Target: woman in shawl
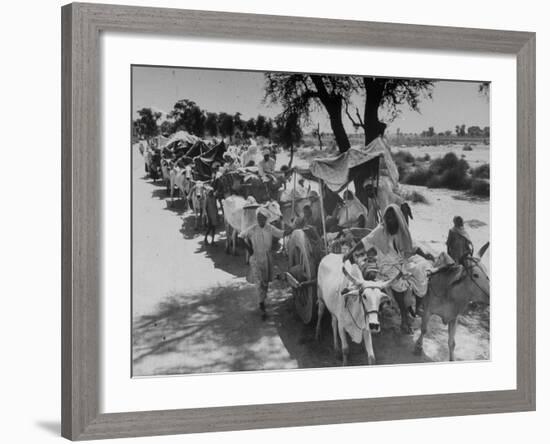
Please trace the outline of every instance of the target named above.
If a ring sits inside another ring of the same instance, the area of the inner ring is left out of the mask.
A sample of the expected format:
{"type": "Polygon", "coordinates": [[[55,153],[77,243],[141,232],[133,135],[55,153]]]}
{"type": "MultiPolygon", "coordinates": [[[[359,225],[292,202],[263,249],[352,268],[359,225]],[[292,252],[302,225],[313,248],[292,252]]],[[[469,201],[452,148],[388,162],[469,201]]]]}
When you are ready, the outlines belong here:
{"type": "Polygon", "coordinates": [[[429,256],[424,254],[421,249],[414,246],[406,220],[399,206],[395,204],[391,204],[386,207],[381,221],[376,228],[355,245],[353,249],[344,256],[344,261],[353,258],[353,253],[361,248],[367,251],[372,248],[376,249],[379,274],[379,278],[386,279],[392,279],[402,272],[403,276],[392,283],[391,288],[401,311],[401,327],[403,332],[411,333],[410,323],[405,302],[405,296],[408,289],[412,289],[416,299],[417,312],[420,307],[422,297],[426,294],[428,281],[427,276],[427,270],[432,266],[428,260],[429,256]]]}
{"type": "Polygon", "coordinates": [[[461,216],[457,216],[453,218],[453,226],[449,231],[446,243],[447,247],[447,252],[458,265],[463,262],[464,257],[473,255],[473,245],[469,235],[465,229],[463,220],[461,216]]]}

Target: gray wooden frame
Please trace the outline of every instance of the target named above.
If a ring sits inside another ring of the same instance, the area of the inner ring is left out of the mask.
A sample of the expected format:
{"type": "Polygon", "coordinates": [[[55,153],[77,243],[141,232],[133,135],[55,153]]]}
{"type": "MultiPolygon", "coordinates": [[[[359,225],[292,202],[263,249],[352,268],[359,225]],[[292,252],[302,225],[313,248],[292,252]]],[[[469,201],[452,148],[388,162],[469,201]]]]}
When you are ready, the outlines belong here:
{"type": "Polygon", "coordinates": [[[62,10],[62,435],[71,439],[91,439],[355,422],[535,410],[535,33],[306,18],[91,4],[68,4],[62,10]],[[99,34],[104,31],[165,34],[262,41],[277,41],[345,46],[368,46],[509,54],[517,57],[517,343],[517,390],[311,402],[121,413],[103,413],[99,411],[100,256],[100,198],[99,75],[100,59],[99,34]]]}

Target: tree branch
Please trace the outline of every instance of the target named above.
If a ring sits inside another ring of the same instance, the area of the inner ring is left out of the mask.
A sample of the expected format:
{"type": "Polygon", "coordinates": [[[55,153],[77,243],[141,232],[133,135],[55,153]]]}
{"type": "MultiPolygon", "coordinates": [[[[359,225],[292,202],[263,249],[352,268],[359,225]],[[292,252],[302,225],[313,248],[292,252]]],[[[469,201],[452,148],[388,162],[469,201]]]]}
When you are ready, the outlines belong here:
{"type": "Polygon", "coordinates": [[[358,122],[356,122],[349,112],[349,104],[348,100],[344,99],[345,105],[345,110],[346,114],[352,123],[355,129],[356,128],[365,128],[364,122],[362,120],[357,107],[355,109],[358,122]]]}

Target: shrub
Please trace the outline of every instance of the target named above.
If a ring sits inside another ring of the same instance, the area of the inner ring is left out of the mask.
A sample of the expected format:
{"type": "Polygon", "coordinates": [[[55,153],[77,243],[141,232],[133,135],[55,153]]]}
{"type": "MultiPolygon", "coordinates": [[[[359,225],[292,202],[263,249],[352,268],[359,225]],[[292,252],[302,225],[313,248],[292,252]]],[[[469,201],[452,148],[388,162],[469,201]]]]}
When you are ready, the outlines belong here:
{"type": "Polygon", "coordinates": [[[458,158],[454,152],[449,152],[444,156],[440,158],[435,159],[432,163],[430,167],[434,174],[440,174],[447,170],[454,168],[462,164],[460,162],[466,162],[458,158]]]}
{"type": "Polygon", "coordinates": [[[433,176],[433,175],[429,177],[425,185],[430,188],[441,188],[443,187],[442,183],[441,176],[433,176]]]}
{"type": "Polygon", "coordinates": [[[490,197],[490,184],[488,180],[480,179],[472,179],[470,189],[470,194],[480,197],[490,197]]]}
{"type": "Polygon", "coordinates": [[[443,187],[458,190],[467,189],[470,187],[471,181],[467,173],[469,169],[469,164],[463,159],[459,159],[453,152],[449,152],[444,157],[436,159],[431,163],[430,170],[432,176],[426,186],[433,188],[438,188],[443,187]]]}
{"type": "Polygon", "coordinates": [[[463,169],[459,167],[455,167],[445,171],[439,176],[440,183],[439,187],[449,188],[455,190],[461,190],[468,189],[471,184],[471,179],[467,176],[467,172],[463,169]]]}
{"type": "Polygon", "coordinates": [[[428,182],[432,177],[432,174],[430,170],[425,168],[420,167],[406,174],[402,181],[402,182],[406,184],[426,186],[428,182]]]}
{"type": "Polygon", "coordinates": [[[413,163],[415,159],[413,155],[410,152],[402,150],[400,150],[394,155],[394,159],[396,162],[413,163]]]}
{"type": "MultiPolygon", "coordinates": [[[[466,190],[471,189],[473,180],[468,173],[470,169],[467,161],[463,159],[459,159],[455,153],[451,152],[444,156],[433,160],[428,168],[420,167],[405,173],[402,182],[406,184],[425,186],[432,188],[447,188],[455,190],[466,190]]],[[[480,176],[474,176],[475,179],[484,179],[483,175],[488,175],[488,165],[477,168],[475,173],[480,176]]],[[[478,188],[480,193],[483,193],[481,184],[476,184],[476,188],[478,188]]]]}
{"type": "Polygon", "coordinates": [[[420,156],[416,157],[416,161],[423,162],[427,162],[431,160],[431,158],[429,154],[427,152],[424,156],[420,156]]]}
{"type": "Polygon", "coordinates": [[[489,179],[490,177],[490,167],[488,163],[486,163],[477,167],[472,170],[472,176],[473,178],[482,179],[489,179]]]}
{"type": "Polygon", "coordinates": [[[426,198],[423,194],[415,190],[411,190],[413,191],[405,191],[401,193],[402,197],[405,199],[414,203],[419,203],[428,204],[428,200],[426,198]]]}

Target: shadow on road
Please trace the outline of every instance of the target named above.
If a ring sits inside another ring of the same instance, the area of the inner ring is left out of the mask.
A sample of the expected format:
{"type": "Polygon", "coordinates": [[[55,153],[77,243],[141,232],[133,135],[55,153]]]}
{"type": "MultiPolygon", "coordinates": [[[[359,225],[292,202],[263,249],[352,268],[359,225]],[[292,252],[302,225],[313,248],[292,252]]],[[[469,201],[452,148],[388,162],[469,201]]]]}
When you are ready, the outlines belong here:
{"type": "Polygon", "coordinates": [[[233,275],[234,277],[242,278],[246,276],[248,271],[248,266],[245,262],[245,258],[244,254],[234,256],[225,252],[225,239],[218,237],[215,245],[206,245],[202,241],[199,247],[194,253],[204,253],[207,258],[211,260],[216,268],[233,275]]]}
{"type": "Polygon", "coordinates": [[[176,374],[290,368],[294,366],[289,360],[286,352],[280,346],[276,329],[270,328],[270,321],[263,321],[256,307],[254,287],[242,281],[231,286],[211,289],[191,295],[174,295],[159,305],[155,313],[134,319],[133,330],[133,375],[176,374]]]}
{"type": "MultiPolygon", "coordinates": [[[[267,319],[262,320],[256,304],[255,287],[241,280],[232,286],[210,289],[190,295],[173,295],[160,304],[155,313],[134,319],[133,330],[133,368],[135,376],[243,371],[333,367],[341,365],[341,354],[333,350],[330,316],[326,315],[322,322],[322,337],[320,342],[315,341],[315,325],[304,325],[295,313],[291,293],[278,282],[274,282],[268,300],[267,319]]],[[[391,313],[384,320],[385,327],[382,333],[374,337],[374,348],[378,364],[418,363],[431,361],[426,355],[419,356],[413,355],[414,345],[413,335],[400,335],[397,321],[391,313]]],[[[362,345],[350,343],[350,366],[366,365],[366,355],[362,345]]]]}
{"type": "MultiPolygon", "coordinates": [[[[279,320],[278,331],[283,342],[291,357],[297,361],[299,368],[309,368],[332,367],[342,365],[341,345],[338,338],[338,351],[334,350],[332,328],[330,316],[327,310],[323,316],[320,342],[315,339],[315,320],[309,325],[304,325],[295,313],[293,299],[287,296],[277,307],[276,313],[279,320]]],[[[399,330],[400,320],[397,311],[387,310],[382,321],[383,331],[372,338],[377,364],[398,364],[407,363],[430,362],[430,358],[424,354],[418,356],[413,353],[414,347],[414,340],[412,335],[402,335],[399,330]]],[[[363,345],[354,343],[347,337],[350,345],[349,366],[367,365],[366,353],[363,345]]]]}

